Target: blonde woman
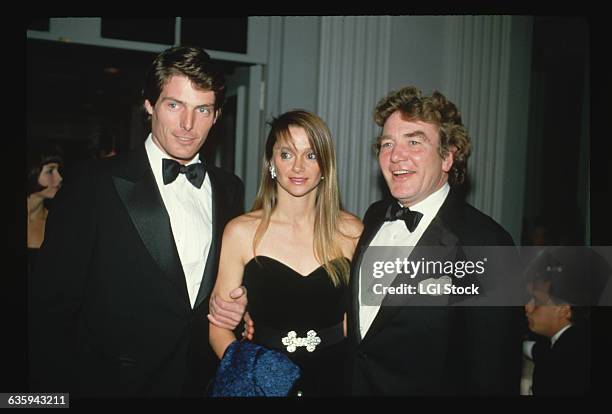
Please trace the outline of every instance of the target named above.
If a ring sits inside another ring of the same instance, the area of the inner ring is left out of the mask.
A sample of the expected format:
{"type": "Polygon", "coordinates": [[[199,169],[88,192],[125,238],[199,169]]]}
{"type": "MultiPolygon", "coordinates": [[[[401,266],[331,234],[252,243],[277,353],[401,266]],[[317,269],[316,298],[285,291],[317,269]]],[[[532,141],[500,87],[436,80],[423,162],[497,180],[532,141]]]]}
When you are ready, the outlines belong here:
{"type": "MultiPolygon", "coordinates": [[[[252,211],[229,222],[224,231],[219,271],[213,294],[226,301],[230,301],[230,292],[242,284],[248,289],[248,312],[257,325],[253,342],[283,352],[301,369],[301,376],[291,392],[298,395],[338,395],[342,394],[349,270],[354,249],[363,225],[357,217],[341,209],[336,172],[335,157],[330,131],[318,116],[303,110],[295,110],[283,114],[273,120],[266,144],[259,190],[252,211]]],[[[222,328],[210,323],[210,343],[219,358],[236,338],[232,330],[222,328]]]]}

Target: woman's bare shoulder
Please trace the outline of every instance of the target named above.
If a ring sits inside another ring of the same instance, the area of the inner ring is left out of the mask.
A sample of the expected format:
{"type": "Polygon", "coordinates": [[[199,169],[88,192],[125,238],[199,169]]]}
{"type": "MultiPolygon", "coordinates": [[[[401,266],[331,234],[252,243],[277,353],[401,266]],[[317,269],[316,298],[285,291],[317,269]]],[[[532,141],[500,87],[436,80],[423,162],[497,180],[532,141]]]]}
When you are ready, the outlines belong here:
{"type": "Polygon", "coordinates": [[[351,238],[359,238],[363,230],[363,224],[361,220],[355,215],[346,211],[341,211],[339,223],[341,232],[347,236],[351,238]]]}
{"type": "Polygon", "coordinates": [[[253,235],[257,227],[261,221],[261,210],[256,210],[236,217],[228,222],[225,227],[224,234],[232,238],[236,237],[240,239],[253,235]]]}

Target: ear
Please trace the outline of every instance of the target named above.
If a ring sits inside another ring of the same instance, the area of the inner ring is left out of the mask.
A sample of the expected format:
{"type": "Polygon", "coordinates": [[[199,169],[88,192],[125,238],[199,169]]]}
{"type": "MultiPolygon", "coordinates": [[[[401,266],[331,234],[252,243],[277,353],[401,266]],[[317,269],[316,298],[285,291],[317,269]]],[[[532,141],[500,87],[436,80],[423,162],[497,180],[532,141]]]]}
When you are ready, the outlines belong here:
{"type": "Polygon", "coordinates": [[[144,103],[144,106],[148,114],[151,115],[153,114],[153,107],[147,98],[144,103]]]}
{"type": "Polygon", "coordinates": [[[559,306],[559,314],[560,314],[562,318],[566,319],[569,321],[571,320],[572,314],[571,306],[567,304],[563,304],[559,306]]]}
{"type": "Polygon", "coordinates": [[[442,164],[442,168],[443,172],[448,173],[450,170],[453,164],[454,160],[454,155],[456,151],[457,150],[455,146],[451,146],[447,152],[447,153],[443,160],[442,164]]]}
{"type": "Polygon", "coordinates": [[[217,120],[221,115],[221,108],[217,110],[216,109],[213,121],[213,124],[215,124],[217,120]]]}

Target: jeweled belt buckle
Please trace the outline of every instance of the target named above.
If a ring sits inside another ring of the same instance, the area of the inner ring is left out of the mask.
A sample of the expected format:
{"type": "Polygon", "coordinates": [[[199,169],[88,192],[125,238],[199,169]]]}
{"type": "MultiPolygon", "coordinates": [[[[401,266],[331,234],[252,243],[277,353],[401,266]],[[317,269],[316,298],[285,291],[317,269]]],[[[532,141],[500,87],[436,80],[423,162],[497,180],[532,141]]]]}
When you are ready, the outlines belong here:
{"type": "Polygon", "coordinates": [[[313,352],[316,348],[317,345],[321,343],[321,339],[317,336],[317,332],[313,330],[309,330],[306,337],[297,337],[297,333],[293,331],[288,332],[287,336],[282,338],[282,342],[286,347],[287,351],[291,353],[296,351],[297,347],[305,346],[308,352],[313,352]]]}

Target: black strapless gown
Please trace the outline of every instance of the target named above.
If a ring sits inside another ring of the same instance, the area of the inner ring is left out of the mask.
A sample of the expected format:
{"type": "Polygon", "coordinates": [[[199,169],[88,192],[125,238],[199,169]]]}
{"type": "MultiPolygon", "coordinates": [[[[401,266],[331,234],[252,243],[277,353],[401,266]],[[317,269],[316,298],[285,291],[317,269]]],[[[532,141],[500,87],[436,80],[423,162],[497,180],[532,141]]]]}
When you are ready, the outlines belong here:
{"type": "Polygon", "coordinates": [[[321,334],[322,342],[310,353],[305,346],[298,346],[294,352],[289,352],[280,340],[275,339],[276,349],[283,352],[302,369],[302,374],[290,395],[317,396],[338,396],[343,394],[344,386],[344,368],[346,353],[346,340],[338,330],[342,325],[343,318],[348,306],[348,288],[345,284],[334,287],[323,267],[319,267],[305,277],[281,262],[266,256],[257,256],[257,262],[254,257],[245,266],[243,282],[248,291],[248,310],[255,323],[255,333],[253,342],[270,347],[270,332],[279,333],[275,338],[286,336],[288,332],[295,331],[298,337],[306,337],[309,329],[321,334]],[[334,334],[326,337],[326,332],[334,334]]]}

